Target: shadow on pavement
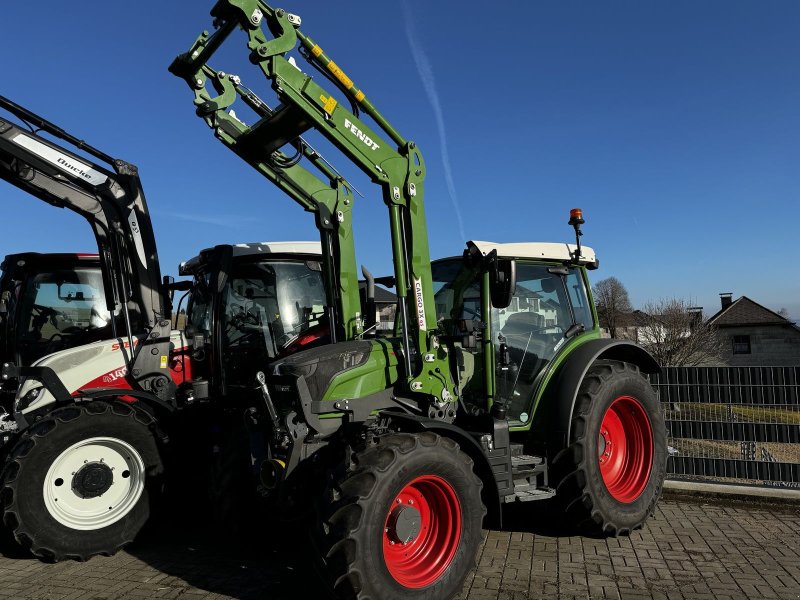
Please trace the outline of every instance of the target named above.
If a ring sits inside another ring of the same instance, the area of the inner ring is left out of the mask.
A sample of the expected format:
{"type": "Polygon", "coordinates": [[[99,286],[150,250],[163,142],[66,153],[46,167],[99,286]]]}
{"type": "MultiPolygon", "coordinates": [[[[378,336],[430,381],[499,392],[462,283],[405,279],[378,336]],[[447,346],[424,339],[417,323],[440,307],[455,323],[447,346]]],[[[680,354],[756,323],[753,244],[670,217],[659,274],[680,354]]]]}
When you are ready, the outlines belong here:
{"type": "Polygon", "coordinates": [[[328,598],[328,593],[317,575],[302,524],[294,528],[290,525],[254,523],[250,530],[234,536],[221,533],[201,518],[184,519],[168,522],[163,518],[145,530],[136,542],[126,548],[126,552],[168,576],[177,578],[200,590],[244,600],[268,598],[273,599],[328,598]]]}
{"type": "Polygon", "coordinates": [[[606,536],[599,532],[595,535],[580,530],[575,522],[570,520],[558,503],[549,500],[522,502],[505,505],[503,509],[503,531],[512,532],[524,532],[546,537],[557,538],[580,536],[600,539],[606,536]]]}

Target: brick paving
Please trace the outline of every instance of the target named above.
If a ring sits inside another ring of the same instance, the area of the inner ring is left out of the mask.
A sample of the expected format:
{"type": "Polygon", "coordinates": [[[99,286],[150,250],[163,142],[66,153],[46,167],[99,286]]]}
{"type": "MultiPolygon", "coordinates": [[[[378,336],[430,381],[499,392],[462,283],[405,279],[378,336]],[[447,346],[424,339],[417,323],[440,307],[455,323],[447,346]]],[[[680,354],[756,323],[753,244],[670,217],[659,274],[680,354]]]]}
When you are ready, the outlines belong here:
{"type": "MultiPolygon", "coordinates": [[[[546,518],[538,518],[531,505],[511,512],[502,531],[487,531],[480,551],[478,566],[465,583],[462,600],[494,599],[499,600],[610,598],[624,600],[655,598],[714,599],[769,598],[800,599],[800,504],[765,505],[672,498],[661,500],[657,512],[644,529],[628,537],[605,539],[558,535],[546,518]]],[[[85,563],[46,564],[22,555],[8,542],[0,544],[0,598],[85,600],[177,598],[181,600],[319,598],[326,597],[302,553],[302,541],[290,532],[260,534],[260,542],[248,549],[235,544],[223,544],[206,536],[204,525],[198,523],[179,531],[162,525],[115,557],[96,557],[85,563]]]]}

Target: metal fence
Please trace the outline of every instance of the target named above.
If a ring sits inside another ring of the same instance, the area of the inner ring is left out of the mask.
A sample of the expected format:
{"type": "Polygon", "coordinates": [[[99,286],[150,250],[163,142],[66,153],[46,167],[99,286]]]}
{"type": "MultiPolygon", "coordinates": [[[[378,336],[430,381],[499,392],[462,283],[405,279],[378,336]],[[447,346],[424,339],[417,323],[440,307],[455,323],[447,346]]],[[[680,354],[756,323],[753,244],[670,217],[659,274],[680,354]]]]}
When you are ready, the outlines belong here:
{"type": "Polygon", "coordinates": [[[651,377],[651,382],[658,391],[666,419],[668,434],[668,477],[676,479],[698,479],[706,481],[730,482],[792,488],[800,488],[800,367],[665,367],[660,374],[651,377]]]}

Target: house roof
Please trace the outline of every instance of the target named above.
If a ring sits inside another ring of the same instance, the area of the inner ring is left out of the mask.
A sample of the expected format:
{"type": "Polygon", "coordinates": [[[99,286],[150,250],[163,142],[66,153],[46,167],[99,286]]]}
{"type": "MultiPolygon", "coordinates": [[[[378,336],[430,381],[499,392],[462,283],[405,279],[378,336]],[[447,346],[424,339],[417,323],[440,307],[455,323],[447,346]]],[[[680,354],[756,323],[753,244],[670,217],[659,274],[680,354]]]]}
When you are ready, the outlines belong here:
{"type": "Polygon", "coordinates": [[[775,312],[759,304],[746,296],[742,296],[718,312],[709,319],[708,324],[720,327],[742,326],[749,325],[793,325],[793,323],[775,312]]]}
{"type": "MultiPolygon", "coordinates": [[[[636,310],[629,312],[620,312],[616,314],[616,327],[638,327],[646,325],[649,321],[648,315],[640,310],[636,310]]],[[[601,326],[605,327],[609,326],[601,316],[601,326]]]]}
{"type": "MultiPolygon", "coordinates": [[[[386,289],[379,285],[375,285],[375,300],[376,304],[389,303],[393,304],[397,302],[397,296],[392,292],[386,289]]],[[[366,282],[360,280],[359,285],[360,290],[366,290],[366,282]]]]}

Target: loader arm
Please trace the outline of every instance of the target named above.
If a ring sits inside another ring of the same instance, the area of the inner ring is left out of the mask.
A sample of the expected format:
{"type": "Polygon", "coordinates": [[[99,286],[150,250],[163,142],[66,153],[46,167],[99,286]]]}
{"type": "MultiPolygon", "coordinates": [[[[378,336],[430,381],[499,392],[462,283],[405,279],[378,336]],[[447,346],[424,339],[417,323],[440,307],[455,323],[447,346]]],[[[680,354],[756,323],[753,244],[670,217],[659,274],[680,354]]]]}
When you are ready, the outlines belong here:
{"type": "Polygon", "coordinates": [[[154,393],[163,400],[174,399],[174,385],[168,376],[167,359],[170,348],[170,305],[165,299],[152,225],[137,168],[132,164],[111,157],[8,99],[0,96],[0,107],[28,125],[26,129],[0,115],[0,177],[25,192],[56,207],[69,209],[89,221],[97,242],[106,292],[106,306],[110,313],[124,315],[125,331],[119,331],[115,319],[111,319],[114,337],[125,337],[131,352],[126,361],[129,372],[142,389],[154,393]],[[42,131],[99,160],[97,164],[40,135],[42,131]]]}
{"type": "Polygon", "coordinates": [[[457,401],[445,348],[438,340],[424,204],[425,165],[420,150],[396,131],[338,65],[314,41],[299,29],[300,18],[256,0],[219,0],[211,11],[217,31],[213,35],[203,32],[187,52],[176,57],[169,70],[186,81],[194,93],[197,114],[213,129],[217,138],[306,209],[316,213],[325,252],[331,247],[333,255],[328,257],[341,285],[339,310],[348,340],[360,331],[350,324],[362,322],[356,298],[349,299],[350,290],[356,290],[355,252],[350,215],[351,206],[340,190],[349,188],[301,137],[307,130],[317,130],[381,188],[383,199],[388,208],[398,306],[403,335],[403,355],[408,390],[427,395],[438,405],[457,401]],[[245,31],[251,60],[270,82],[281,103],[273,110],[241,83],[240,78],[215,69],[208,64],[219,47],[237,27],[245,31]],[[350,111],[285,56],[297,47],[308,63],[326,74],[351,103],[350,111]],[[230,109],[238,98],[255,110],[261,119],[249,126],[240,121],[230,109]],[[317,175],[301,167],[280,150],[292,144],[300,157],[308,158],[317,175]],[[337,245],[326,243],[325,227],[333,225],[337,245]],[[355,113],[368,115],[381,131],[380,135],[355,113]]]}

